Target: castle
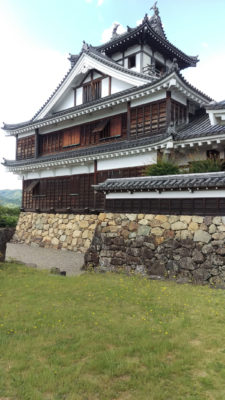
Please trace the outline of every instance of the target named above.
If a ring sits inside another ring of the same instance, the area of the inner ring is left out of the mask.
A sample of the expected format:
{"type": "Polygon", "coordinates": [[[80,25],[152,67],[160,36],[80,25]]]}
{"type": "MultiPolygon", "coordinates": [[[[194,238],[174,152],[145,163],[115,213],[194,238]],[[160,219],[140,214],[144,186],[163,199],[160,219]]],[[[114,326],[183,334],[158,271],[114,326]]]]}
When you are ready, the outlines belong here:
{"type": "MultiPolygon", "coordinates": [[[[84,42],[81,51],[78,55],[70,55],[71,68],[51,96],[31,120],[17,124],[4,124],[3,130],[8,134],[16,137],[16,160],[5,160],[4,164],[8,169],[21,177],[23,181],[23,193],[22,208],[25,212],[78,213],[99,212],[106,209],[105,189],[94,191],[97,186],[109,179],[141,177],[146,165],[153,164],[162,156],[173,157],[179,165],[185,166],[193,159],[224,158],[225,126],[225,102],[216,103],[208,96],[200,91],[185,80],[181,73],[185,68],[196,67],[199,58],[193,56],[189,56],[169,42],[165,34],[157,6],[154,4],[152,17],[145,15],[141,24],[134,28],[128,27],[126,32],[118,35],[116,25],[113,30],[111,40],[99,46],[91,46],[84,42]]],[[[109,207],[114,211],[118,210],[131,211],[126,200],[122,206],[113,206],[112,200],[109,207]]],[[[152,211],[149,204],[146,211],[152,211]]],[[[120,185],[117,191],[122,191],[120,185]]]]}

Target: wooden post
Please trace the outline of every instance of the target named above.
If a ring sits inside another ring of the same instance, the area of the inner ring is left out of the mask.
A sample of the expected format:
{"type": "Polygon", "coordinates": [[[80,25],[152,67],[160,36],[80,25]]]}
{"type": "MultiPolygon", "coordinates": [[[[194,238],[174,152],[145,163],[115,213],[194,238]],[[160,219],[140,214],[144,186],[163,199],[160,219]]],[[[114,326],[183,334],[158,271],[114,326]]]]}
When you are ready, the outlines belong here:
{"type": "Polygon", "coordinates": [[[130,140],[130,135],[131,119],[131,113],[130,102],[127,102],[127,139],[130,140]]]}
{"type": "Polygon", "coordinates": [[[39,129],[35,129],[35,158],[38,158],[39,154],[39,129]]]}
{"type": "MultiPolygon", "coordinates": [[[[97,160],[94,160],[94,185],[98,184],[97,183],[97,170],[98,172],[97,165],[97,160]]],[[[96,210],[96,192],[94,189],[94,210],[96,210]]]]}
{"type": "Polygon", "coordinates": [[[189,100],[187,100],[186,115],[186,122],[188,125],[189,121],[189,100]]]}
{"type": "Polygon", "coordinates": [[[172,92],[168,91],[166,93],[166,123],[167,129],[170,125],[171,121],[171,93],[172,92]]]}
{"type": "Polygon", "coordinates": [[[17,156],[18,142],[18,133],[16,136],[16,151],[15,158],[17,161],[17,156]]]}
{"type": "Polygon", "coordinates": [[[108,95],[111,95],[112,79],[111,75],[110,77],[109,75],[109,88],[108,95]]]}

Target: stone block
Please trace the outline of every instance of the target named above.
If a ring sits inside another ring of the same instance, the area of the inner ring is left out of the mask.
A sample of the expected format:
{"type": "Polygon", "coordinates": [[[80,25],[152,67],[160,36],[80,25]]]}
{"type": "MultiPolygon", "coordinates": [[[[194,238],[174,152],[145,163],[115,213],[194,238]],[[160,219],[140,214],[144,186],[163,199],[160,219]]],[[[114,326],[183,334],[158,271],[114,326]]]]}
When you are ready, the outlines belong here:
{"type": "Polygon", "coordinates": [[[196,249],[195,248],[192,254],[192,260],[197,263],[203,263],[204,261],[204,257],[202,253],[200,251],[196,249]]]}
{"type": "Polygon", "coordinates": [[[146,219],[142,219],[141,221],[140,219],[138,223],[141,225],[148,225],[149,223],[150,222],[146,219]]]}
{"type": "Polygon", "coordinates": [[[127,219],[130,221],[136,221],[137,219],[137,214],[126,214],[127,219]]]}
{"type": "Polygon", "coordinates": [[[82,229],[88,228],[89,224],[88,221],[84,220],[83,220],[79,222],[79,227],[82,229]]]}
{"type": "Polygon", "coordinates": [[[204,219],[203,217],[199,216],[193,216],[192,219],[193,222],[195,222],[199,224],[203,223],[204,219]]]}
{"type": "Polygon", "coordinates": [[[54,246],[58,246],[59,242],[59,240],[55,237],[51,239],[51,244],[54,246]]]}
{"type": "Polygon", "coordinates": [[[200,230],[199,230],[195,231],[195,232],[193,241],[196,242],[209,243],[211,240],[211,236],[208,232],[200,230]]]}
{"type": "Polygon", "coordinates": [[[184,222],[178,221],[176,222],[171,224],[171,229],[175,231],[177,231],[187,229],[187,224],[184,222]]]}
{"type": "Polygon", "coordinates": [[[148,236],[148,235],[150,231],[150,227],[145,225],[142,225],[138,227],[138,232],[137,232],[139,236],[148,236]]]}
{"type": "Polygon", "coordinates": [[[130,222],[128,227],[129,231],[131,231],[132,232],[137,230],[138,228],[138,224],[136,222],[132,221],[133,222],[130,222]]]}
{"type": "Polygon", "coordinates": [[[162,236],[164,231],[164,230],[158,227],[153,228],[151,230],[151,234],[157,236],[162,236]]]}
{"type": "Polygon", "coordinates": [[[79,230],[75,230],[73,233],[72,237],[75,238],[80,238],[82,234],[83,233],[79,230]]]}
{"type": "Polygon", "coordinates": [[[219,247],[216,251],[216,253],[220,255],[225,256],[225,247],[219,247]]]}
{"type": "Polygon", "coordinates": [[[183,215],[185,216],[180,216],[180,221],[183,222],[187,223],[188,224],[191,222],[192,218],[191,216],[187,216],[183,215]]]}
{"type": "Polygon", "coordinates": [[[186,270],[191,271],[195,269],[195,266],[194,265],[191,257],[183,257],[179,262],[179,264],[180,268],[186,270]]]}
{"type": "Polygon", "coordinates": [[[169,215],[168,221],[170,224],[174,223],[180,220],[178,219],[181,217],[172,215],[170,217],[169,215]]]}
{"type": "Polygon", "coordinates": [[[194,232],[199,229],[199,226],[197,222],[191,222],[188,227],[188,231],[189,230],[194,232]]]}
{"type": "Polygon", "coordinates": [[[212,244],[206,244],[208,245],[204,245],[202,248],[202,253],[205,254],[209,254],[213,252],[214,250],[212,246],[212,244]]]}
{"type": "Polygon", "coordinates": [[[193,236],[193,233],[189,230],[182,230],[180,233],[180,239],[182,240],[186,240],[184,239],[190,238],[190,240],[193,236]]]}
{"type": "Polygon", "coordinates": [[[208,230],[209,234],[212,234],[216,232],[216,226],[213,224],[210,225],[208,230]]]}
{"type": "Polygon", "coordinates": [[[161,223],[166,223],[168,221],[168,217],[165,215],[157,215],[156,214],[155,219],[161,223]]]}
{"type": "Polygon", "coordinates": [[[164,229],[168,230],[172,227],[171,226],[169,222],[166,222],[162,223],[161,227],[164,229]]]}
{"type": "Polygon", "coordinates": [[[221,217],[214,217],[212,223],[216,225],[221,225],[222,224],[222,220],[221,217]]]}

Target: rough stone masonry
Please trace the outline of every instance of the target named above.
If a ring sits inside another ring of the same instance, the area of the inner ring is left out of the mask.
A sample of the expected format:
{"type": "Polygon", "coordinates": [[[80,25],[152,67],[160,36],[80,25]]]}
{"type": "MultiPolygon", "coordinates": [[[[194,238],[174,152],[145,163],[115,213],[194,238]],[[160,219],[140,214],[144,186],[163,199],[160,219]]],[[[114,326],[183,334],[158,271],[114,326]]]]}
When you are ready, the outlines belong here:
{"type": "Polygon", "coordinates": [[[149,275],[176,279],[185,282],[209,283],[213,285],[225,286],[225,217],[180,216],[170,215],[132,214],[121,214],[103,213],[95,215],[49,214],[21,213],[14,237],[14,241],[33,245],[78,251],[85,253],[85,266],[104,271],[116,271],[137,272],[149,275]]]}
{"type": "Polygon", "coordinates": [[[13,236],[15,229],[13,228],[0,228],[0,262],[4,262],[5,258],[6,248],[7,242],[9,242],[13,236]]]}

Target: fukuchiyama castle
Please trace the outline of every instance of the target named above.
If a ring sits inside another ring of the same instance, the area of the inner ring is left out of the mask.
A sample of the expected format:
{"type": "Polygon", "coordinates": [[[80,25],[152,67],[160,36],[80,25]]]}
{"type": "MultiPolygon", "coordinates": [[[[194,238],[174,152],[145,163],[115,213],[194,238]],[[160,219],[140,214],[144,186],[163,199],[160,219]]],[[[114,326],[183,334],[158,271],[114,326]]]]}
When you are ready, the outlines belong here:
{"type": "Polygon", "coordinates": [[[70,69],[53,93],[31,120],[15,124],[4,124],[3,128],[7,134],[16,137],[16,160],[5,160],[4,164],[8,170],[20,176],[23,181],[23,194],[22,207],[23,211],[62,213],[66,212],[77,213],[97,212],[103,210],[133,212],[142,210],[159,212],[160,207],[166,212],[180,207],[180,212],[191,212],[194,200],[197,208],[214,207],[225,187],[224,173],[209,174],[205,176],[188,174],[171,177],[143,177],[143,170],[163,156],[175,159],[178,164],[185,167],[193,160],[212,158],[224,158],[225,132],[225,101],[217,103],[186,81],[182,75],[182,70],[198,66],[198,58],[187,54],[178,48],[168,40],[164,31],[156,2],[151,9],[151,16],[145,15],[140,25],[134,28],[128,27],[125,33],[117,34],[118,26],[114,26],[110,41],[98,46],[93,46],[84,42],[80,53],[70,55],[70,69]]]}

